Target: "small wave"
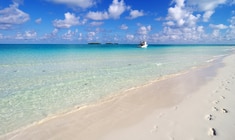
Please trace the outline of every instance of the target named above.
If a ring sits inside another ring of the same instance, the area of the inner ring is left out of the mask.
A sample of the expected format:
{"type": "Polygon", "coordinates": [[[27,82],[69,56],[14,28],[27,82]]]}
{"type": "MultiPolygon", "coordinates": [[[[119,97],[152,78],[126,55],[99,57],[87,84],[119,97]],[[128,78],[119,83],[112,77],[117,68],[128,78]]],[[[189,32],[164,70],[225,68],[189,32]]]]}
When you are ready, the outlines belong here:
{"type": "Polygon", "coordinates": [[[219,55],[215,56],[212,56],[214,57],[205,61],[206,62],[208,63],[213,62],[217,60],[226,56],[228,55],[219,55]]]}
{"type": "Polygon", "coordinates": [[[209,63],[215,61],[215,59],[210,59],[205,62],[209,63]]]}
{"type": "Polygon", "coordinates": [[[164,64],[162,63],[156,63],[156,66],[162,66],[164,64]]]}

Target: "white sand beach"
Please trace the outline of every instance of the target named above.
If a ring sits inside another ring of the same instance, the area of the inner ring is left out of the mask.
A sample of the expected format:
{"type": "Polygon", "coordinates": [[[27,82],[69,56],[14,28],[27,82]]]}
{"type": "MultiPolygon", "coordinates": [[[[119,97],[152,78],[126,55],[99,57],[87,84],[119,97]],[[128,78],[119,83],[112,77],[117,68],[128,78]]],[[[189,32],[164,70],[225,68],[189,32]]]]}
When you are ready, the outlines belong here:
{"type": "Polygon", "coordinates": [[[210,139],[217,140],[233,140],[235,136],[235,86],[235,55],[230,55],[215,65],[204,68],[193,69],[180,75],[176,75],[166,79],[154,82],[145,86],[133,89],[114,97],[106,99],[101,102],[85,107],[79,108],[69,113],[60,115],[54,118],[47,119],[7,135],[0,137],[1,140],[48,140],[114,140],[176,140],[206,140],[210,139]]]}

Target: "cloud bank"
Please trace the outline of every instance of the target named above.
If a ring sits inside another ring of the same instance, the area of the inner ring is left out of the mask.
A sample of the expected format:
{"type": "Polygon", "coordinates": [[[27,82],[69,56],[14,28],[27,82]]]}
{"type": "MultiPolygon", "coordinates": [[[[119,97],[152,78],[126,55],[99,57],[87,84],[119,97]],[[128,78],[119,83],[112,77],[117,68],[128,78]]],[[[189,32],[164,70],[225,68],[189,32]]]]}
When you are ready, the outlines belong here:
{"type": "Polygon", "coordinates": [[[14,3],[12,4],[8,7],[4,9],[0,10],[0,29],[9,29],[13,27],[15,25],[23,24],[23,23],[27,22],[30,18],[30,16],[26,13],[22,11],[18,8],[20,4],[14,3]]]}

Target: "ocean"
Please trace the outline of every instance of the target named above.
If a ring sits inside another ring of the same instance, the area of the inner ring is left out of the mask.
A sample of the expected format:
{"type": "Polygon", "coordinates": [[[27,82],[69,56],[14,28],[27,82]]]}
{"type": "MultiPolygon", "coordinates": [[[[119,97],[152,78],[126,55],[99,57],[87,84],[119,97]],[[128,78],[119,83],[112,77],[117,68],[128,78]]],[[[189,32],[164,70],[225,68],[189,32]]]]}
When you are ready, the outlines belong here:
{"type": "Polygon", "coordinates": [[[129,45],[76,45],[32,44],[22,45],[12,44],[0,44],[0,135],[11,132],[51,116],[73,110],[75,108],[85,106],[98,101],[106,97],[115,95],[123,92],[129,89],[143,85],[156,80],[173,74],[177,74],[192,68],[204,66],[225,56],[231,53],[234,48],[232,45],[149,45],[147,49],[142,49],[133,44],[129,45]]]}

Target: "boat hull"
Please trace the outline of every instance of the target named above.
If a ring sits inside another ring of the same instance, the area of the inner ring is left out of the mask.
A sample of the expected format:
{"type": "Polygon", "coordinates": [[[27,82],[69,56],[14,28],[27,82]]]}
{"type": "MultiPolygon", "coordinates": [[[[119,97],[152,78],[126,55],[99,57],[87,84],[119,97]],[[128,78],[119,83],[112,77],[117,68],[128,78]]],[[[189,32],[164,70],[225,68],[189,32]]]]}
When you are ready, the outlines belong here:
{"type": "Polygon", "coordinates": [[[147,48],[149,46],[147,45],[139,45],[139,48],[147,48]]]}

